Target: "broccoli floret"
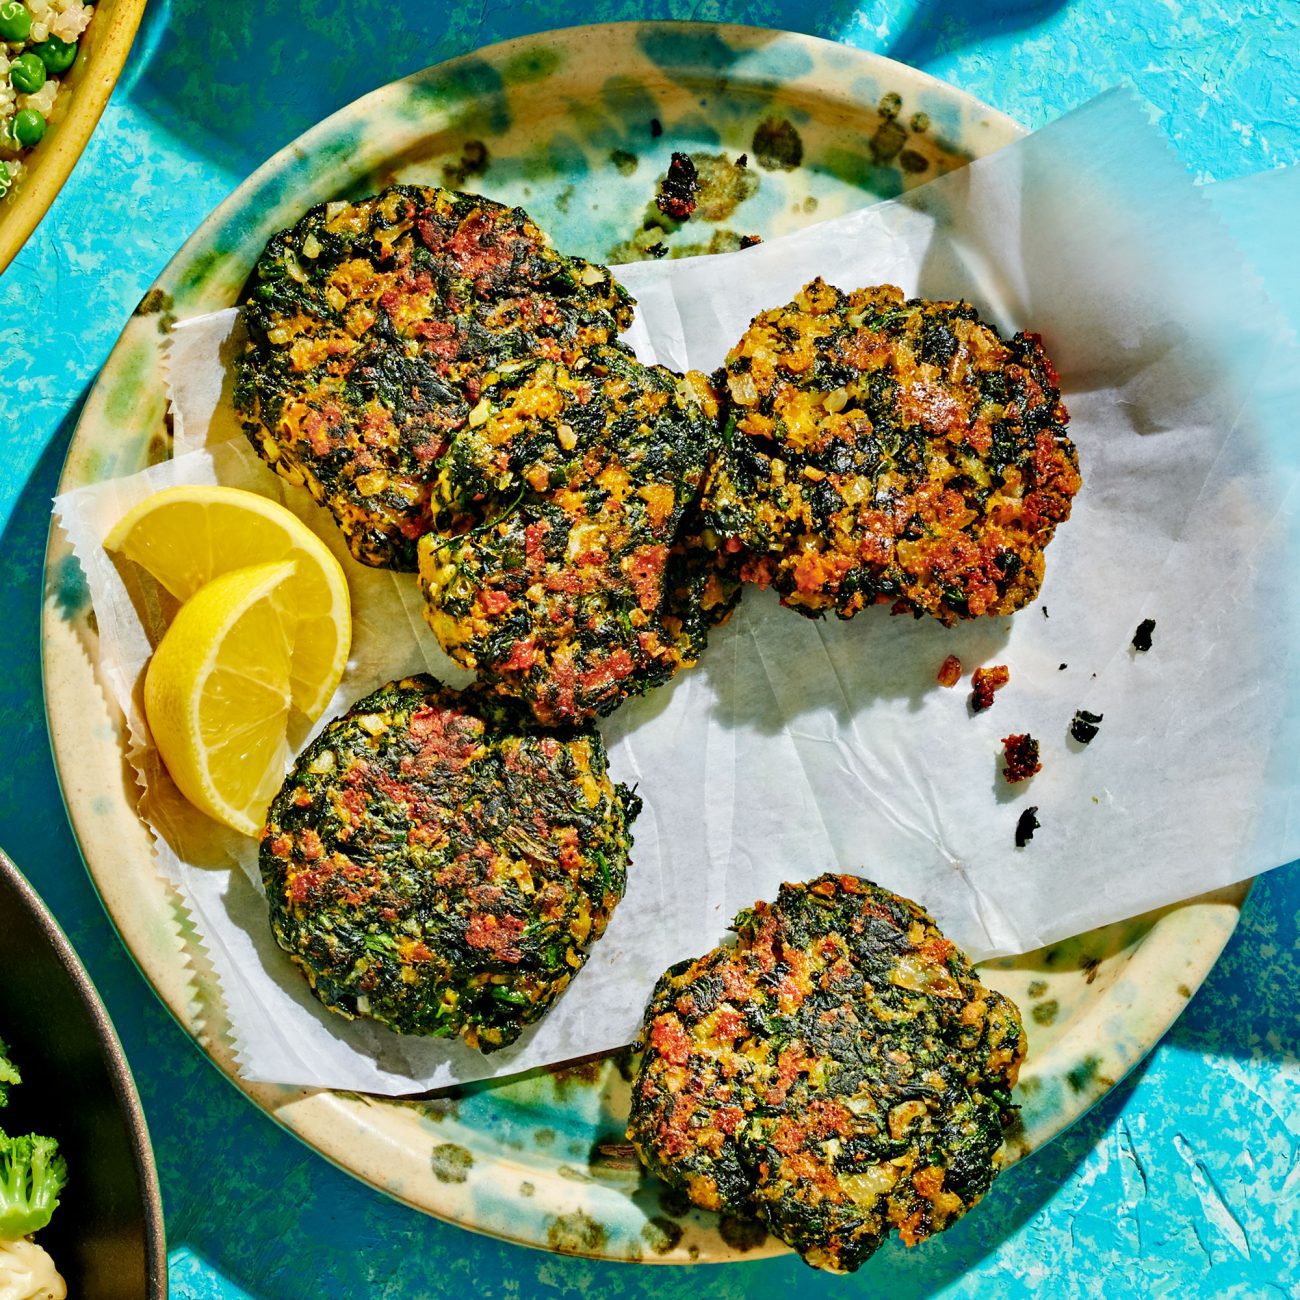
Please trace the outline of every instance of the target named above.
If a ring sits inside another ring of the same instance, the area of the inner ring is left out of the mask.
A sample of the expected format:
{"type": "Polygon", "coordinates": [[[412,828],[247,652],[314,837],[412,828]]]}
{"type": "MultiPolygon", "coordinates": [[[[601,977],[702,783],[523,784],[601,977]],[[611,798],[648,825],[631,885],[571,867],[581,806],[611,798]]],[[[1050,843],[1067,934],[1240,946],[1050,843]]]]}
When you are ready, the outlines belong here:
{"type": "Polygon", "coordinates": [[[0,1241],[24,1237],[45,1227],[59,1203],[59,1194],[66,1183],[66,1165],[53,1138],[32,1135],[10,1138],[0,1129],[0,1241]]]}
{"type": "Polygon", "coordinates": [[[8,1098],[8,1090],[10,1086],[15,1085],[21,1082],[20,1076],[16,1068],[9,1059],[7,1044],[0,1038],[0,1106],[6,1105],[8,1098]]]}

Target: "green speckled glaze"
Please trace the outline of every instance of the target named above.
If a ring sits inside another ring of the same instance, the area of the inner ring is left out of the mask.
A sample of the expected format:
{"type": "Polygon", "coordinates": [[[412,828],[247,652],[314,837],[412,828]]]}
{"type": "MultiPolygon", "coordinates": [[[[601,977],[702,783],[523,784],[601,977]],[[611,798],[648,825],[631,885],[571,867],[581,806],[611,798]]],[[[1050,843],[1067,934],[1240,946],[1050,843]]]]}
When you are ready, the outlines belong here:
{"type": "MultiPolygon", "coordinates": [[[[603,260],[637,232],[672,150],[749,153],[759,186],[724,218],[722,238],[751,233],[769,237],[918,183],[1016,138],[1016,124],[950,87],[880,57],[813,39],[743,28],[657,23],[574,29],[499,45],[382,88],[320,124],[257,171],[192,237],[133,315],[89,398],[64,471],[63,488],[130,472],[167,453],[161,357],[169,322],[231,304],[267,237],[323,199],[359,195],[394,181],[452,182],[528,208],[564,250],[603,260]],[[798,167],[761,166],[754,135],[766,122],[798,135],[803,157],[798,167]]],[[[616,1057],[406,1102],[249,1083],[238,1078],[217,985],[178,901],[151,869],[148,837],[128,798],[121,727],[96,684],[94,618],[59,534],[50,541],[44,655],[51,728],[68,806],[96,884],[123,937],[158,993],[219,1067],[272,1116],[336,1163],[403,1201],[471,1228],[565,1253],[668,1262],[754,1258],[779,1249],[758,1230],[692,1210],[641,1171],[622,1136],[628,1098],[625,1059],[616,1057]]],[[[1008,1138],[1007,1159],[1014,1160],[1058,1134],[1132,1067],[1177,1015],[1233,931],[1244,887],[984,967],[985,977],[1025,1009],[1031,1053],[1018,1093],[1020,1123],[1008,1138]]],[[[714,238],[694,222],[666,236],[671,249],[714,238]]]]}

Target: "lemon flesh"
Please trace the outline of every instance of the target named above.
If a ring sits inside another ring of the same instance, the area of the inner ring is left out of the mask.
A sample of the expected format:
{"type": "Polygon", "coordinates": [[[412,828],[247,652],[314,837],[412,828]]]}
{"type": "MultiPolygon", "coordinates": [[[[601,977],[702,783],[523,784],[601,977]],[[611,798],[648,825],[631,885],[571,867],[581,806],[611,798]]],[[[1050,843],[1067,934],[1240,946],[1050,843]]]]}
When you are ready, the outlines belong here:
{"type": "Polygon", "coordinates": [[[294,706],[311,720],[321,715],[338,685],[347,662],[351,639],[350,599],[342,567],[323,542],[287,508],[249,491],[214,485],[183,485],[158,491],[124,515],[105,539],[105,548],[136,562],[178,600],[186,603],[215,579],[232,571],[279,561],[292,561],[294,570],[279,600],[284,615],[297,621],[290,666],[290,690],[294,706]]]}
{"type": "Polygon", "coordinates": [[[290,709],[293,651],[299,623],[285,601],[295,591],[296,569],[292,560],[229,571],[201,587],[181,608],[149,663],[144,686],[145,714],[159,754],[180,792],[201,811],[242,834],[257,835],[290,759],[287,732],[290,709]]]}

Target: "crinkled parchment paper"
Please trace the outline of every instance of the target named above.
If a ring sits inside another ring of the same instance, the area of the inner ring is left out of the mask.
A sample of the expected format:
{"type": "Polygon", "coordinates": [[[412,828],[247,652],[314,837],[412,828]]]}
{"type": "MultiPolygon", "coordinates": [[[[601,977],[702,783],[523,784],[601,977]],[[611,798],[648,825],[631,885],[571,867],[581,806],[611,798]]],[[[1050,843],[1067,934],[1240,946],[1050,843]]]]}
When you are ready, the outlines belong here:
{"type": "MultiPolygon", "coordinates": [[[[344,555],[328,517],[262,467],[237,433],[223,382],[232,312],[177,327],[171,360],[178,458],[136,476],[76,492],[56,504],[91,583],[107,677],[128,718],[161,867],[182,889],[221,981],[243,1071],[250,1078],[397,1094],[499,1074],[616,1047],[632,1039],[654,980],[669,964],[718,942],[736,909],[774,894],[780,882],[836,868],[860,872],[919,901],[976,957],[1016,952],[1239,880],[1300,853],[1294,774],[1297,769],[1296,607],[1290,570],[1296,551],[1297,448],[1285,415],[1297,398],[1297,356],[1277,312],[1211,208],[1128,92],[1113,92],[1028,138],[906,196],[732,256],[619,268],[641,305],[633,340],[644,358],[710,370],[760,309],[781,303],[817,274],[845,289],[892,280],[911,294],[967,298],[1002,328],[1040,331],[1062,375],[1085,485],[1050,550],[1041,601],[1012,617],[946,628],[873,609],[846,623],[807,621],[753,589],[695,670],[603,722],[614,773],[644,796],[627,896],[584,971],[546,1019],[512,1048],[487,1057],[446,1042],[406,1038],[325,1013],[269,936],[251,842],[220,831],[186,808],[145,746],[138,701],[141,672],[167,615],[145,581],[117,569],[99,543],[126,506],[165,483],[227,481],[283,500],[344,555]],[[968,680],[950,691],[934,680],[948,653],[966,668],[1005,662],[1012,678],[988,713],[968,713],[968,680]],[[1027,730],[1042,741],[1043,772],[1013,788],[1000,777],[1002,736],[1027,730]],[[1086,750],[1066,736],[1080,707],[1105,715],[1100,734],[1086,750]],[[1027,848],[1013,847],[1018,815],[1033,804],[1043,825],[1027,848]],[[1158,620],[1150,654],[1130,649],[1134,628],[1147,616],[1158,620]]],[[[420,618],[415,578],[367,570],[343,556],[356,605],[356,649],[335,711],[384,680],[417,669],[453,675],[420,618]]]]}

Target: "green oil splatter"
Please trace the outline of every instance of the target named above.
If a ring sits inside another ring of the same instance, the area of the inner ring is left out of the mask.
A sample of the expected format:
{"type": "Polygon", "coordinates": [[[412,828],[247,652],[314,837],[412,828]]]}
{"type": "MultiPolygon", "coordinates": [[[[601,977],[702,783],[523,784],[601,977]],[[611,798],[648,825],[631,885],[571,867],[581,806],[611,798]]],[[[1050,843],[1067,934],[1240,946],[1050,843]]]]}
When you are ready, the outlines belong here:
{"type": "Polygon", "coordinates": [[[671,1219],[661,1216],[653,1216],[642,1227],[641,1235],[656,1254],[667,1254],[678,1245],[683,1234],[683,1228],[671,1219]]]}
{"type": "Polygon", "coordinates": [[[467,1181],[468,1173],[474,1162],[472,1154],[465,1148],[455,1143],[442,1143],[432,1148],[431,1163],[433,1172],[438,1181],[444,1183],[463,1183],[467,1181]]]}
{"type": "Polygon", "coordinates": [[[513,84],[539,81],[555,73],[562,65],[563,57],[560,51],[550,48],[541,48],[522,52],[512,57],[503,65],[502,74],[507,84],[513,84]]]}
{"type": "Polygon", "coordinates": [[[1072,1090],[1077,1093],[1085,1091],[1096,1080],[1098,1067],[1100,1062],[1097,1057],[1089,1055],[1066,1074],[1067,1081],[1072,1090]]]}
{"type": "Polygon", "coordinates": [[[1051,1025],[1055,1020],[1059,1012],[1059,1003],[1054,999],[1035,1004],[1031,1011],[1032,1018],[1037,1023],[1044,1026],[1051,1025]]]}
{"type": "Polygon", "coordinates": [[[803,162],[804,150],[802,139],[797,129],[789,119],[784,117],[767,117],[756,127],[751,142],[751,151],[759,166],[768,171],[776,170],[789,171],[796,169],[803,162]]]}
{"type": "Polygon", "coordinates": [[[568,1214],[556,1216],[548,1226],[547,1239],[551,1249],[565,1254],[584,1255],[594,1255],[602,1250],[608,1239],[608,1230],[580,1209],[568,1214]]]}

